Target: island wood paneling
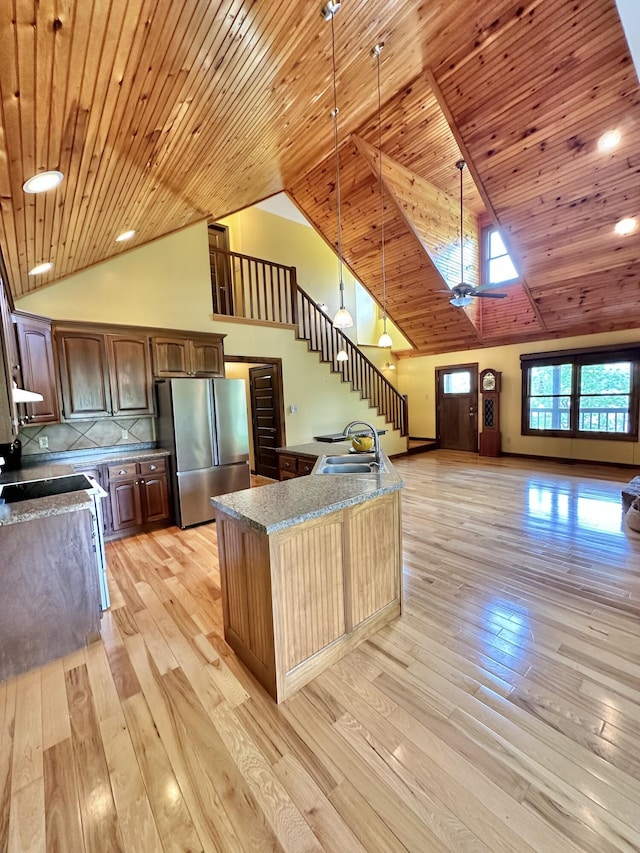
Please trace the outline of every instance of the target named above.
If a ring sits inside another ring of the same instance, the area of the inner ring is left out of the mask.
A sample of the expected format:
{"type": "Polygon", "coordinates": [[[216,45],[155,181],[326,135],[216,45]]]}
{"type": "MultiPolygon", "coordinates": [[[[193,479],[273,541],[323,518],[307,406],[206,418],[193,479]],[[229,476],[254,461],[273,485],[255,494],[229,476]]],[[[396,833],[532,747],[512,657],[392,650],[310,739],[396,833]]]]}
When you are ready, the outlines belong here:
{"type": "Polygon", "coordinates": [[[382,497],[373,504],[366,503],[353,508],[348,517],[349,530],[346,539],[348,550],[347,557],[349,587],[347,593],[348,624],[350,629],[358,625],[399,597],[401,586],[401,556],[399,545],[401,541],[399,492],[382,497]],[[395,567],[395,571],[389,571],[389,566],[395,567]]]}
{"type": "Polygon", "coordinates": [[[273,570],[274,617],[282,624],[281,647],[278,651],[278,657],[286,673],[345,634],[345,598],[343,556],[343,527],[342,512],[290,528],[272,539],[271,554],[273,570]]]}
{"type": "Polygon", "coordinates": [[[303,521],[267,535],[217,508],[216,517],[218,532],[225,639],[253,674],[277,702],[282,702],[334,661],[345,655],[372,633],[398,616],[401,609],[401,533],[399,521],[400,495],[396,492],[307,521],[303,521]],[[372,534],[370,526],[376,526],[377,532],[372,534]]]}

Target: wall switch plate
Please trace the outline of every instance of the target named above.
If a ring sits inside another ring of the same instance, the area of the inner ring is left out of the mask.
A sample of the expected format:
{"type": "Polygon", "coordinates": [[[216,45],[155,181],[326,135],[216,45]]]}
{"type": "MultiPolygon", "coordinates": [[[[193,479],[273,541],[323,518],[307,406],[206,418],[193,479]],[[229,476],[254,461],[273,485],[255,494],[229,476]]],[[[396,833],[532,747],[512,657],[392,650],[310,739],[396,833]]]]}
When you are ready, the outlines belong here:
{"type": "Polygon", "coordinates": [[[295,404],[291,404],[290,407],[290,413],[292,414],[296,414],[297,412],[297,405],[295,404]]]}
{"type": "Polygon", "coordinates": [[[38,439],[39,448],[44,449],[48,449],[49,444],[47,436],[39,436],[38,439]]]}
{"type": "Polygon", "coordinates": [[[122,428],[121,433],[121,438],[124,440],[128,439],[129,435],[128,429],[122,428]]]}

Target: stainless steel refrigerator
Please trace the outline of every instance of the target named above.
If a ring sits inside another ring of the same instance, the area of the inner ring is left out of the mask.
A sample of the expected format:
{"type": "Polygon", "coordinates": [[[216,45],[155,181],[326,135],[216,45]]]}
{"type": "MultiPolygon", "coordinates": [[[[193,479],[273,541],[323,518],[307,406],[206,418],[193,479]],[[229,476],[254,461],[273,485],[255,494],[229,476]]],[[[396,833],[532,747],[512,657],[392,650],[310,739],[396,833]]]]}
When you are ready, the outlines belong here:
{"type": "Polygon", "coordinates": [[[158,439],[161,447],[170,450],[176,523],[183,528],[213,519],[214,513],[209,499],[213,496],[250,488],[248,426],[245,383],[242,379],[207,379],[177,378],[156,382],[158,409],[158,439]]]}

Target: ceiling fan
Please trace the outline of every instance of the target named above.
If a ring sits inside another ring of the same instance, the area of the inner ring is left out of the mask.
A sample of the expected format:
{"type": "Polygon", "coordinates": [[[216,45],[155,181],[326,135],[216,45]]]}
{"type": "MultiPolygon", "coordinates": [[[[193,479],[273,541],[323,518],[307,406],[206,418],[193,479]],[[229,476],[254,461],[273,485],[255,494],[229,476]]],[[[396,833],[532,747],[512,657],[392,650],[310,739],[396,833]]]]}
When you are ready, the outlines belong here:
{"type": "Polygon", "coordinates": [[[456,162],[456,167],[460,172],[460,250],[461,272],[461,282],[452,288],[445,291],[438,292],[451,294],[450,303],[456,307],[465,307],[472,303],[473,298],[482,297],[500,299],[505,298],[507,294],[491,292],[493,289],[491,285],[486,285],[482,287],[475,287],[464,282],[464,231],[463,208],[463,171],[466,165],[465,161],[462,159],[456,162]]]}

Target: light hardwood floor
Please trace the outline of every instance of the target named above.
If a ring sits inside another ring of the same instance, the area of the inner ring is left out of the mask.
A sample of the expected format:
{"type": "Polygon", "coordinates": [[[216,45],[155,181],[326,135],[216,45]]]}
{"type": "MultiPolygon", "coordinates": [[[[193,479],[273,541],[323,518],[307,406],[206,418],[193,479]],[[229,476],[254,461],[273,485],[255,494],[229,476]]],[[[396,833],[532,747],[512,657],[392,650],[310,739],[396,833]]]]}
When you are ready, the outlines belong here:
{"type": "Polygon", "coordinates": [[[269,851],[477,851],[533,853],[632,851],[640,848],[640,536],[621,528],[620,487],[631,471],[520,460],[490,460],[438,451],[396,462],[408,485],[403,493],[405,609],[400,619],[278,707],[243,670],[222,639],[215,524],[184,531],[174,528],[113,543],[107,549],[113,605],[102,621],[102,642],[0,686],[0,850],[19,851],[269,851]]]}

